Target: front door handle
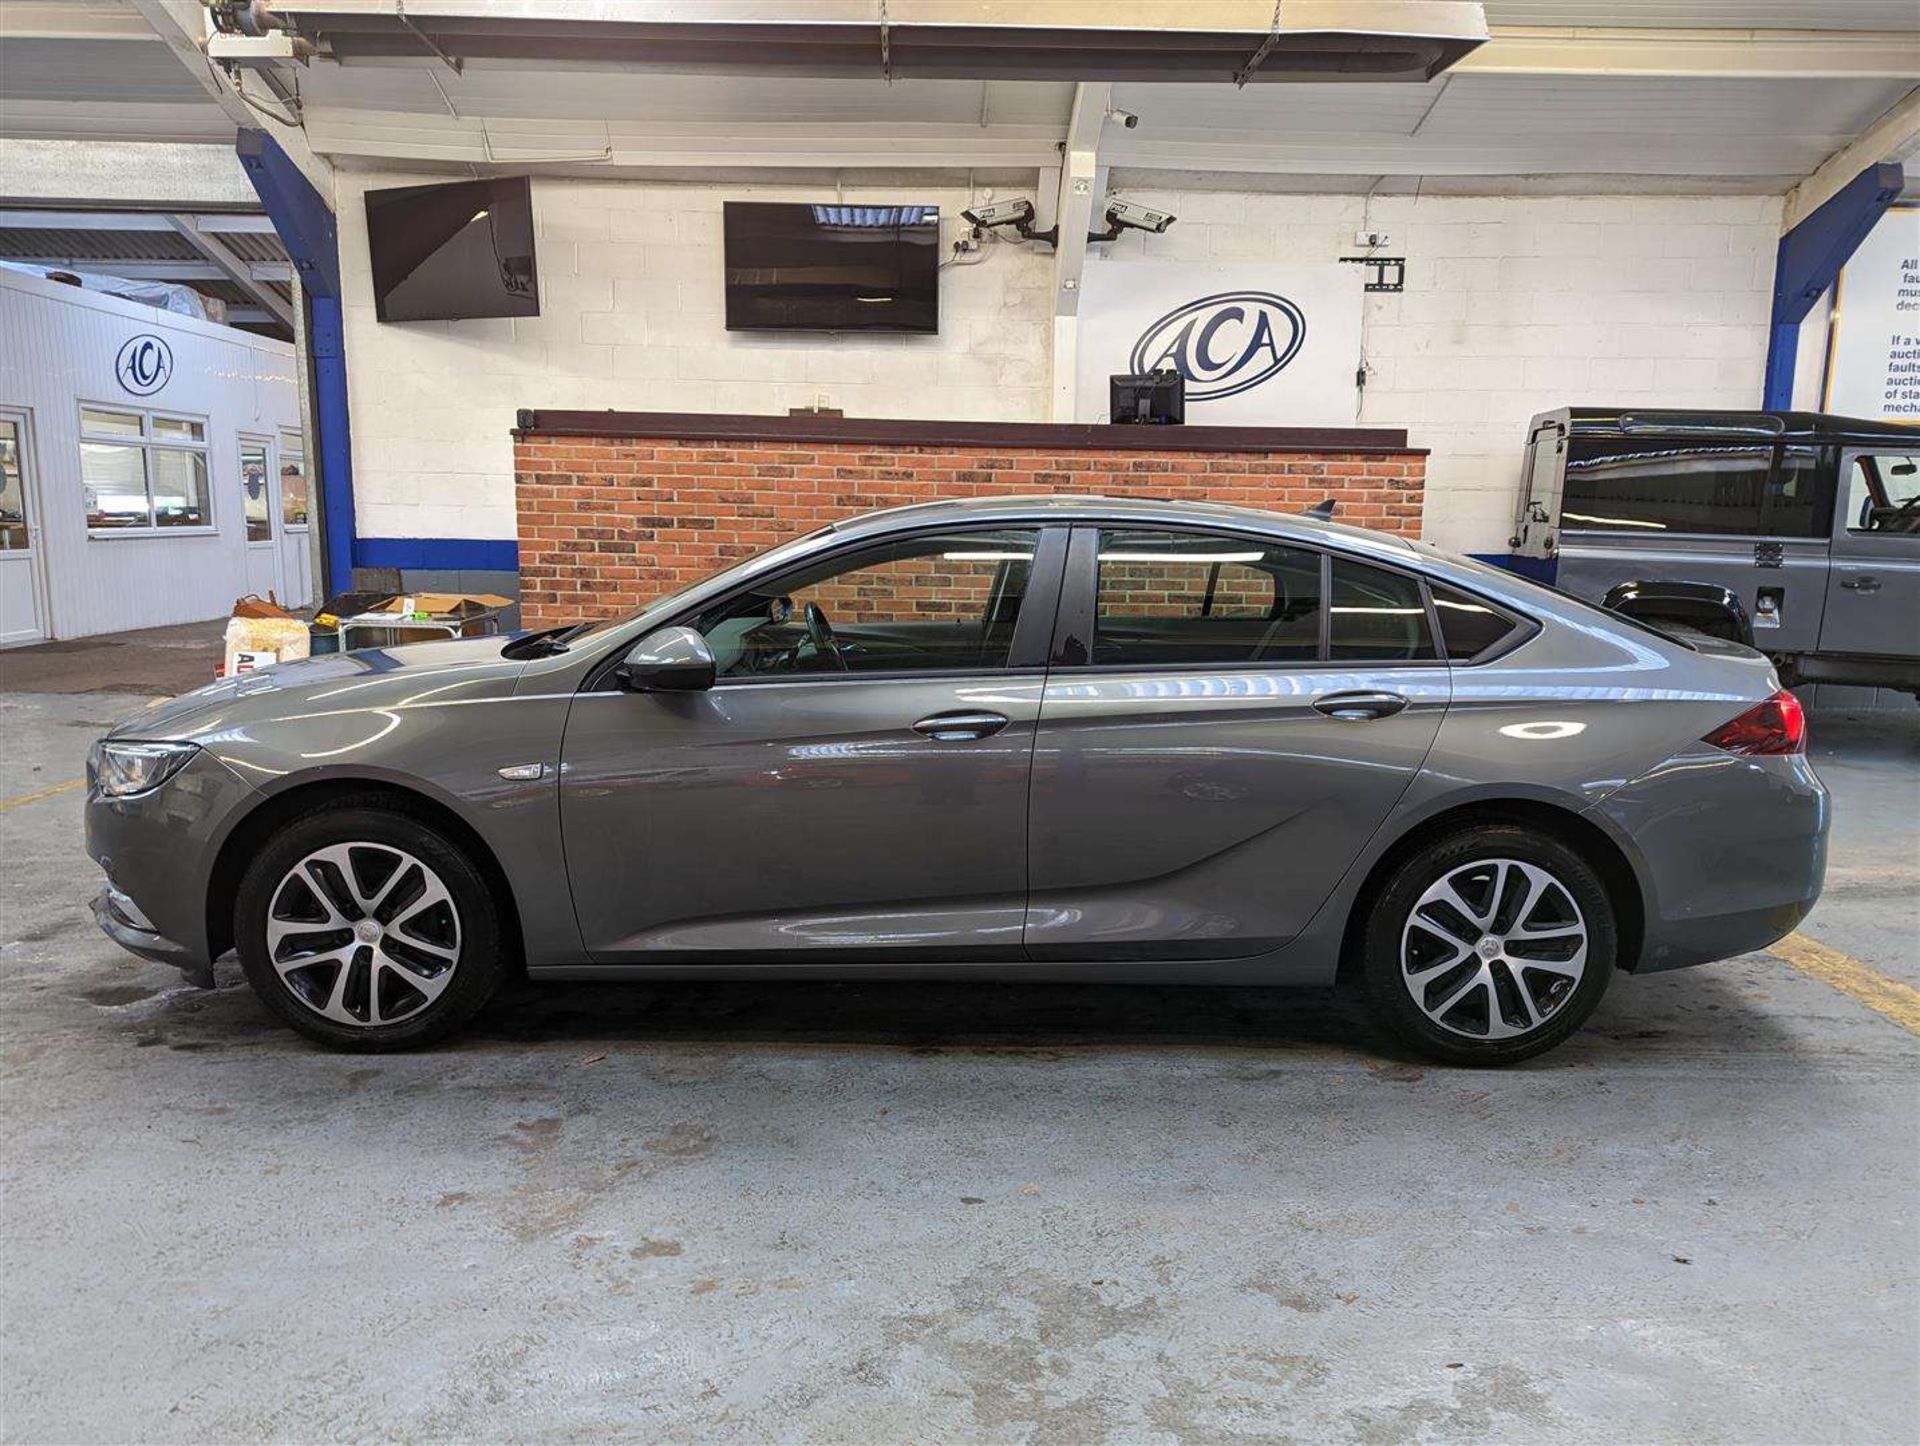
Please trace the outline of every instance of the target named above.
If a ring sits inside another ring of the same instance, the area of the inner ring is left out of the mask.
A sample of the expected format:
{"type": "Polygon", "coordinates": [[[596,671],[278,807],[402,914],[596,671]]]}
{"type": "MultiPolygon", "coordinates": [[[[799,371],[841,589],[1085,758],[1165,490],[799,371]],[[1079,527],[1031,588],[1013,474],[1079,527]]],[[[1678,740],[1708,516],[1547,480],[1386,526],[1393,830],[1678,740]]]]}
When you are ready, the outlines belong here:
{"type": "Polygon", "coordinates": [[[989,737],[1005,728],[1010,720],[1004,715],[989,711],[955,711],[931,715],[910,725],[916,733],[938,742],[966,741],[989,737]]]}
{"type": "Polygon", "coordinates": [[[1870,593],[1877,592],[1881,587],[1881,582],[1876,576],[1867,575],[1842,581],[1841,588],[1861,593],[1870,593]]]}
{"type": "Polygon", "coordinates": [[[1395,715],[1408,705],[1408,698],[1389,692],[1344,692],[1327,695],[1315,700],[1312,705],[1318,711],[1330,717],[1346,721],[1369,721],[1395,715]]]}

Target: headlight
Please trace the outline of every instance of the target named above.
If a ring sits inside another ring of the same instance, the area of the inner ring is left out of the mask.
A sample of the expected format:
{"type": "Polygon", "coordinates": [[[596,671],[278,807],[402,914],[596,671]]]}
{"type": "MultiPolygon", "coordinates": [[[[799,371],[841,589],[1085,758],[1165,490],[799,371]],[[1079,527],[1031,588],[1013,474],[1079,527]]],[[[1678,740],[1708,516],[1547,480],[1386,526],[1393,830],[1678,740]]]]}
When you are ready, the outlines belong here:
{"type": "Polygon", "coordinates": [[[179,742],[141,742],[102,740],[94,745],[88,760],[88,778],[90,789],[107,798],[122,798],[142,794],[157,788],[181,769],[198,750],[198,745],[179,742]]]}

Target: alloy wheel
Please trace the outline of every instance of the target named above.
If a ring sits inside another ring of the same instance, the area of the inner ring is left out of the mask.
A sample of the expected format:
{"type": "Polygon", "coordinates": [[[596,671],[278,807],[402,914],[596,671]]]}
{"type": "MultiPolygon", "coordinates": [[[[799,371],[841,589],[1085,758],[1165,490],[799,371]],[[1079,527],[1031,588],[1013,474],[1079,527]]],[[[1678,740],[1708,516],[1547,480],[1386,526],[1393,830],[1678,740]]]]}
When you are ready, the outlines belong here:
{"type": "Polygon", "coordinates": [[[267,915],[267,954],[272,966],[294,996],[319,1015],[342,1025],[369,1028],[397,1023],[428,1007],[444,992],[460,959],[461,923],[451,893],[436,872],[413,854],[387,844],[349,841],[316,850],[291,868],[276,887],[267,915]]]}
{"type": "Polygon", "coordinates": [[[1507,858],[1483,859],[1453,868],[1430,885],[1412,907],[1401,935],[1402,978],[1413,1000],[1431,1022],[1450,1032],[1479,1040],[1511,1039],[1539,1029],[1573,996],[1584,974],[1588,951],[1588,926],[1570,890],[1552,872],[1535,864],[1507,858]]]}

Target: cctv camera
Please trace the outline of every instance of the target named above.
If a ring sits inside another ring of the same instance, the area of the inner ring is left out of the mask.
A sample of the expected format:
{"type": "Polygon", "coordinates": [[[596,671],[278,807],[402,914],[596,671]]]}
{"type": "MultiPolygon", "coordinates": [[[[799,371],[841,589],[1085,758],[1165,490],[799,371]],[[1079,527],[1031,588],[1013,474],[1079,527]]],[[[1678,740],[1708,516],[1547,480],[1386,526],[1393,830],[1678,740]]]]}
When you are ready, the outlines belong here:
{"type": "Polygon", "coordinates": [[[1034,208],[1031,201],[1023,199],[1013,200],[982,205],[962,211],[963,218],[972,225],[988,229],[1009,225],[1020,227],[1031,221],[1034,215],[1034,208]]]}
{"type": "Polygon", "coordinates": [[[1139,123],[1139,116],[1134,113],[1115,108],[1108,111],[1108,118],[1117,122],[1127,129],[1132,129],[1137,127],[1139,123]]]}
{"type": "Polygon", "coordinates": [[[1176,218],[1173,214],[1128,202],[1114,197],[1108,197],[1106,216],[1111,227],[1139,229],[1161,234],[1175,222],[1176,218]]]}

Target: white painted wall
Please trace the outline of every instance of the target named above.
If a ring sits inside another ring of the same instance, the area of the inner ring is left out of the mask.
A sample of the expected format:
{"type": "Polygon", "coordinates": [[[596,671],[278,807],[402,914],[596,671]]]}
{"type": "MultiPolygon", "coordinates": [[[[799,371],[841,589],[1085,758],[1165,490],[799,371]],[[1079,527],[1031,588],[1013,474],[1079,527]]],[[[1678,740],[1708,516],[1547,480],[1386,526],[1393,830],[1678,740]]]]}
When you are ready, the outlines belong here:
{"type": "MultiPolygon", "coordinates": [[[[383,325],[375,320],[366,246],[363,192],[376,186],[420,183],[419,176],[342,173],[338,196],[358,529],[362,536],[511,538],[515,532],[510,432],[519,407],[781,414],[824,397],[851,416],[1043,421],[1046,411],[1051,259],[1039,245],[996,244],[981,265],[954,265],[944,272],[939,336],[842,337],[727,333],[723,321],[721,210],[723,199],[819,200],[823,188],[704,187],[535,179],[533,190],[542,315],[531,319],[383,325]]],[[[937,204],[950,238],[970,197],[964,190],[929,187],[903,191],[848,187],[846,202],[937,204]]]]}
{"type": "Polygon", "coordinates": [[[1359,416],[1363,425],[1405,426],[1416,444],[1430,448],[1425,529],[1429,540],[1468,551],[1503,551],[1515,508],[1527,419],[1539,411],[1568,404],[1757,407],[1761,400],[1780,201],[1771,197],[1364,197],[1133,192],[1130,198],[1174,210],[1181,220],[1160,238],[1131,233],[1106,250],[1114,257],[1321,260],[1354,254],[1357,230],[1389,234],[1381,253],[1407,256],[1406,290],[1367,297],[1362,338],[1370,373],[1359,416]]]}
{"type": "Polygon", "coordinates": [[[226,616],[237,596],[266,585],[276,585],[283,602],[308,602],[311,573],[275,574],[270,554],[264,575],[246,545],[239,451],[243,432],[277,442],[279,431],[301,429],[291,345],[21,273],[0,271],[0,407],[23,408],[30,417],[29,470],[36,480],[29,521],[40,560],[53,637],[66,638],[226,616]],[[83,402],[198,419],[207,425],[211,529],[90,535],[81,480],[79,411],[83,402]],[[116,357],[125,341],[148,332],[164,338],[173,354],[173,372],[161,390],[139,398],[125,392],[115,374],[116,357]]]}
{"type": "MultiPolygon", "coordinates": [[[[821,188],[707,187],[536,179],[534,187],[543,314],[535,320],[381,325],[374,321],[361,194],[370,185],[418,183],[420,176],[341,174],[339,198],[359,527],[363,536],[513,537],[510,429],[519,406],[779,413],[822,397],[853,416],[1036,420],[1046,418],[1051,261],[1042,247],[995,244],[980,265],[948,268],[939,338],[830,338],[727,335],[722,324],[720,209],[723,198],[819,199],[821,188]]],[[[1509,530],[1527,418],[1556,405],[1758,406],[1780,202],[1772,197],[1380,197],[1129,191],[1131,198],[1176,211],[1180,222],[1158,238],[1131,233],[1105,251],[1115,258],[1322,261],[1353,253],[1356,229],[1389,232],[1388,252],[1408,256],[1406,292],[1368,297],[1363,340],[1371,373],[1361,423],[1404,427],[1431,451],[1426,535],[1448,546],[1500,551],[1509,530]]],[[[950,219],[969,201],[963,190],[848,189],[846,201],[937,203],[950,219]]]]}

